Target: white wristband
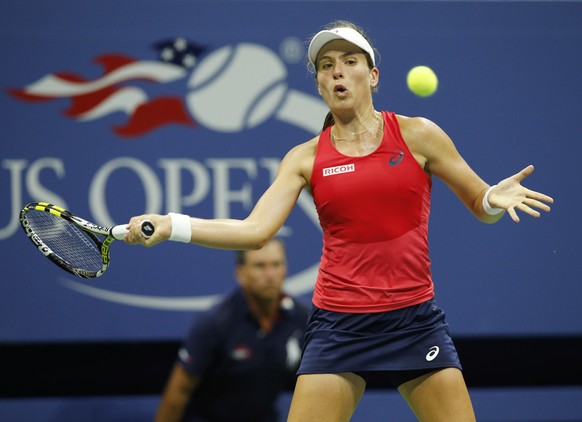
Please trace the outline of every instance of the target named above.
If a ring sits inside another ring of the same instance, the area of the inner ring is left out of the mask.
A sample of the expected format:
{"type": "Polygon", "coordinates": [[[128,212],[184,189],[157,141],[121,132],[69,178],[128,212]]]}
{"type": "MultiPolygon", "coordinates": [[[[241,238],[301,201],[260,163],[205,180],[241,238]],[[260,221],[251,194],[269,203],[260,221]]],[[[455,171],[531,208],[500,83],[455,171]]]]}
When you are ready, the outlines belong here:
{"type": "Polygon", "coordinates": [[[190,218],[188,215],[179,214],[175,213],[169,213],[171,221],[171,234],[168,240],[180,242],[190,243],[192,234],[192,230],[190,218]]]}
{"type": "Polygon", "coordinates": [[[483,208],[484,211],[489,215],[493,216],[505,211],[503,208],[493,207],[489,204],[488,197],[492,189],[496,187],[496,185],[492,185],[486,192],[483,198],[482,204],[483,208]]]}

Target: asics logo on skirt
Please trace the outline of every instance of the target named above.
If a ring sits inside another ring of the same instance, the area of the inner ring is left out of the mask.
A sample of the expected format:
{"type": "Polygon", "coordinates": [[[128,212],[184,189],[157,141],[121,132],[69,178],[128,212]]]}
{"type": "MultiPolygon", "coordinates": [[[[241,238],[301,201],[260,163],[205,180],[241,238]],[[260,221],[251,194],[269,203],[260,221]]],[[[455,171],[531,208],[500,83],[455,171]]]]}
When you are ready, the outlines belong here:
{"type": "Polygon", "coordinates": [[[431,361],[435,359],[439,353],[440,350],[438,346],[434,346],[430,348],[428,354],[427,352],[426,359],[427,361],[431,361]]]}

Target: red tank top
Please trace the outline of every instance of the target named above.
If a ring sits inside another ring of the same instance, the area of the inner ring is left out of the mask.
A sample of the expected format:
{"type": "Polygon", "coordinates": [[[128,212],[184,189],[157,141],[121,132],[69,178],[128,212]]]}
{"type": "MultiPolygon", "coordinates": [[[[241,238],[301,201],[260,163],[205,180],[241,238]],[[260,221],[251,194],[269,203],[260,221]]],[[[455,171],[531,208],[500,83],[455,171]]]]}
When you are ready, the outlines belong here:
{"type": "Polygon", "coordinates": [[[322,132],[319,138],[310,184],[323,233],[323,251],[312,302],[318,307],[329,311],[359,313],[388,311],[414,305],[431,299],[434,294],[428,247],[428,224],[430,208],[431,179],[418,164],[403,140],[395,113],[384,112],[384,136],[380,145],[373,153],[360,157],[345,156],[336,150],[330,139],[331,126],[322,132]]]}

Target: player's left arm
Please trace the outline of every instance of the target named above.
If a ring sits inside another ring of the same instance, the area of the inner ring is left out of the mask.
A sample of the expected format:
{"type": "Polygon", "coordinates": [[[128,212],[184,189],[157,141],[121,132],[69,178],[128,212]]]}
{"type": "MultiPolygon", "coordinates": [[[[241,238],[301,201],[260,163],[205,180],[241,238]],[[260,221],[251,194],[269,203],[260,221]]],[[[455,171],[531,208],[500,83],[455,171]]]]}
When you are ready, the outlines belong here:
{"type": "MultiPolygon", "coordinates": [[[[477,175],[459,153],[449,136],[439,127],[428,119],[420,118],[399,118],[401,123],[403,137],[419,163],[426,171],[442,180],[460,199],[471,212],[481,221],[488,223],[493,223],[499,220],[505,212],[492,215],[485,212],[483,205],[483,199],[490,186],[477,175]]],[[[518,173],[501,181],[489,192],[488,201],[490,205],[507,211],[515,222],[520,222],[516,211],[517,210],[538,218],[540,214],[536,208],[547,212],[551,209],[546,203],[553,203],[553,199],[546,195],[528,189],[521,185],[521,181],[533,172],[533,166],[529,166],[518,173]]]]}

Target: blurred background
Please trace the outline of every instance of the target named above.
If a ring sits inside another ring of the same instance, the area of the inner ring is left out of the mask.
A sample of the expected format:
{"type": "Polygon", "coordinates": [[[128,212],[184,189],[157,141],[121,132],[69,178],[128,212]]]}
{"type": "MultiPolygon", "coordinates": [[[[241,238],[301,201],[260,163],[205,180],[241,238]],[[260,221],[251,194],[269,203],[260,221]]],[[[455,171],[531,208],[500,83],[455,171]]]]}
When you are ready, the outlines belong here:
{"type": "MultiPolygon", "coordinates": [[[[18,224],[18,212],[27,202],[47,200],[101,225],[121,224],[141,212],[179,212],[201,217],[244,218],[274,176],[279,162],[290,148],[317,135],[327,110],[306,67],[305,50],[309,37],[334,19],[348,19],[364,27],[380,54],[380,88],[375,97],[376,108],[432,119],[449,134],[464,157],[480,176],[491,185],[533,163],[537,169],[523,184],[554,197],[553,211],[538,220],[524,216],[518,225],[506,217],[493,226],[478,223],[441,181],[434,181],[430,230],[431,252],[438,304],[445,309],[465,370],[479,421],[582,421],[582,280],[579,159],[582,154],[582,1],[188,1],[184,0],[6,1],[0,7],[0,52],[4,65],[0,67],[0,197],[6,206],[0,209],[0,248],[3,269],[0,292],[0,419],[8,421],[150,421],[180,341],[197,315],[234,286],[234,253],[167,242],[153,249],[113,244],[111,267],[103,277],[87,281],[66,274],[36,252],[18,224]],[[440,78],[437,93],[423,99],[406,87],[406,73],[416,65],[430,66],[440,78]]],[[[290,261],[287,289],[309,303],[321,250],[321,234],[310,196],[302,196],[282,231],[290,261]]],[[[415,420],[395,392],[369,389],[353,421],[415,420]]],[[[290,395],[281,398],[281,409],[287,408],[290,395]]]]}

